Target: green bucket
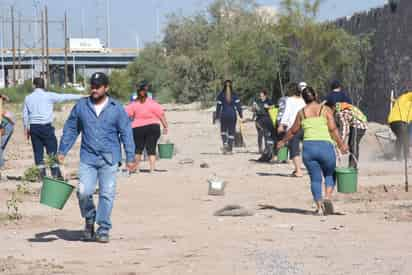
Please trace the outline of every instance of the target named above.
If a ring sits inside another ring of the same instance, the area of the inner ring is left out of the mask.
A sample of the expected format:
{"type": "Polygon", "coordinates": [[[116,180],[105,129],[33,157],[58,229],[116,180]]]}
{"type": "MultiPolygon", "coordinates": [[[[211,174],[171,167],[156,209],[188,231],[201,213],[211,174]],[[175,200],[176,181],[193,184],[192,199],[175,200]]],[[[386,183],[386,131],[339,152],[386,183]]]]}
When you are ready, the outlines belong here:
{"type": "Polygon", "coordinates": [[[174,151],[174,144],[170,143],[166,143],[168,144],[158,144],[159,156],[160,159],[172,159],[174,151]]]}
{"type": "Polygon", "coordinates": [[[278,150],[277,159],[280,162],[284,162],[288,160],[288,147],[285,146],[283,147],[282,148],[278,150]]]}
{"type": "Polygon", "coordinates": [[[336,168],[335,170],[336,178],[337,182],[338,192],[348,194],[357,192],[358,174],[358,173],[357,169],[353,168],[336,168]]]}
{"type": "Polygon", "coordinates": [[[43,178],[43,183],[41,191],[40,203],[57,209],[63,209],[63,208],[73,191],[74,187],[66,182],[46,177],[43,178]]]}

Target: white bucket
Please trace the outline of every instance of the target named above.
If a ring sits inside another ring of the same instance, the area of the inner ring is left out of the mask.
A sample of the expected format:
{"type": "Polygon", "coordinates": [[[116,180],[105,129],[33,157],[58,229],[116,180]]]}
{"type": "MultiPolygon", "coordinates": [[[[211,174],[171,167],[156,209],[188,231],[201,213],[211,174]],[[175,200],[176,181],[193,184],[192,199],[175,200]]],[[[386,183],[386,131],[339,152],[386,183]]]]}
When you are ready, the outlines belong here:
{"type": "Polygon", "coordinates": [[[212,178],[208,180],[209,185],[209,189],[208,194],[212,196],[224,196],[224,190],[226,185],[225,182],[216,178],[212,178]]]}

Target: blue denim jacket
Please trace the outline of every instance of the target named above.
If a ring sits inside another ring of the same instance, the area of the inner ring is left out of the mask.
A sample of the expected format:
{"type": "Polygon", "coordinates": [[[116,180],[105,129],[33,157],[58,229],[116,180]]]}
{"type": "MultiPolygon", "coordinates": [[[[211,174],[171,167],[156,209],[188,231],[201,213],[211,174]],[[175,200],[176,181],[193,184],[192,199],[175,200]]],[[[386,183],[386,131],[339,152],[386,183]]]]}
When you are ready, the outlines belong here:
{"type": "Polygon", "coordinates": [[[133,162],[135,158],[135,148],[130,121],[122,105],[114,100],[110,98],[107,104],[102,111],[99,116],[97,116],[92,102],[90,98],[83,98],[74,106],[68,119],[65,124],[62,137],[60,142],[59,153],[65,156],[74,144],[79,134],[82,133],[82,137],[80,155],[81,162],[88,164],[95,164],[99,160],[104,159],[109,165],[114,165],[121,161],[121,143],[123,143],[125,149],[127,162],[133,162]]]}

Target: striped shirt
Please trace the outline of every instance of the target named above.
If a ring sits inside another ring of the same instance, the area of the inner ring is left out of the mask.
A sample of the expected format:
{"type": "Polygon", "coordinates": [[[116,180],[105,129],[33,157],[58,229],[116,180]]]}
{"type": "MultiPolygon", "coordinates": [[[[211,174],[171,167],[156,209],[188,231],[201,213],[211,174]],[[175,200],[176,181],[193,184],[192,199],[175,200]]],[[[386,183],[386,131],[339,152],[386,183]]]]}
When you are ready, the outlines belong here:
{"type": "Polygon", "coordinates": [[[348,137],[350,132],[350,128],[354,128],[363,130],[367,130],[368,128],[367,123],[360,120],[355,117],[352,110],[348,109],[346,109],[339,112],[336,112],[336,117],[341,129],[341,135],[342,139],[344,139],[348,137]]]}

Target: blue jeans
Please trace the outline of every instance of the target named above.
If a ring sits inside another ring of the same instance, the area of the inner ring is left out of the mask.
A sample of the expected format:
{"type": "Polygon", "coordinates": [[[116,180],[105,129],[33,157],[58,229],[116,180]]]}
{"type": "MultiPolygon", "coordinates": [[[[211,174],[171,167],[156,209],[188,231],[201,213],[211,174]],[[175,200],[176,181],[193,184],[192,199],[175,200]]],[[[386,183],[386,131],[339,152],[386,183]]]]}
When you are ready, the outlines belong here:
{"type": "Polygon", "coordinates": [[[1,138],[0,153],[0,167],[3,167],[4,165],[4,151],[13,133],[14,129],[14,125],[10,123],[7,123],[4,127],[4,134],[1,138]]]}
{"type": "Polygon", "coordinates": [[[335,181],[334,176],[336,165],[336,156],[333,144],[329,142],[325,141],[304,141],[303,146],[303,161],[309,173],[311,182],[311,189],[314,200],[318,201],[322,200],[322,174],[325,179],[325,183],[326,187],[335,187],[335,181]]]}
{"type": "Polygon", "coordinates": [[[55,156],[57,153],[57,139],[55,135],[55,131],[54,127],[50,124],[30,124],[30,133],[35,160],[35,164],[40,168],[44,168],[44,147],[46,147],[46,151],[49,156],[55,156]]]}
{"type": "Polygon", "coordinates": [[[223,145],[229,145],[229,147],[232,147],[235,139],[236,125],[237,120],[236,115],[237,114],[231,115],[233,114],[222,114],[221,119],[220,117],[221,134],[223,145]]]}
{"type": "Polygon", "coordinates": [[[77,193],[82,217],[85,218],[88,223],[96,221],[99,226],[98,233],[108,233],[112,227],[111,216],[116,190],[116,177],[118,165],[110,165],[102,159],[93,164],[87,164],[80,161],[79,174],[79,188],[77,193]],[[93,200],[93,195],[96,189],[97,183],[99,181],[99,201],[97,211],[93,200]]]}

